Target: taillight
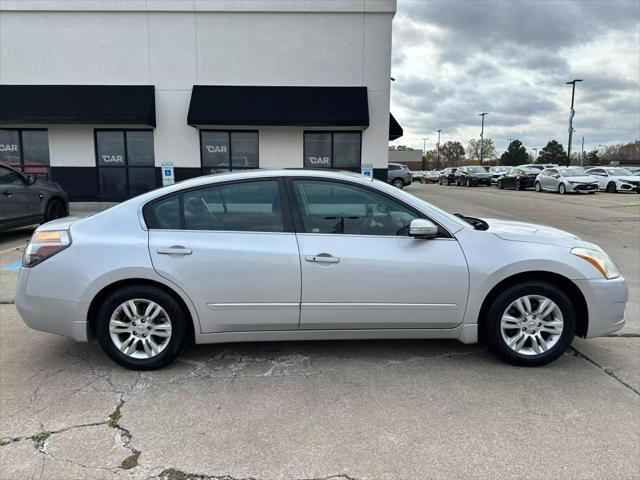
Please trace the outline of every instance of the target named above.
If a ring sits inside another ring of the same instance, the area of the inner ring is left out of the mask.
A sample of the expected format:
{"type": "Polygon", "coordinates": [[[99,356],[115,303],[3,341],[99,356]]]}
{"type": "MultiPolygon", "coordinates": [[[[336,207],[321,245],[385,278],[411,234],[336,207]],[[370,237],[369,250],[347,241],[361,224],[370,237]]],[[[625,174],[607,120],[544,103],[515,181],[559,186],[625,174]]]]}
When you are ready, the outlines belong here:
{"type": "Polygon", "coordinates": [[[40,263],[68,247],[71,243],[71,237],[69,231],[65,230],[58,230],[56,231],[36,231],[33,235],[25,250],[22,261],[22,267],[32,267],[40,263]]]}

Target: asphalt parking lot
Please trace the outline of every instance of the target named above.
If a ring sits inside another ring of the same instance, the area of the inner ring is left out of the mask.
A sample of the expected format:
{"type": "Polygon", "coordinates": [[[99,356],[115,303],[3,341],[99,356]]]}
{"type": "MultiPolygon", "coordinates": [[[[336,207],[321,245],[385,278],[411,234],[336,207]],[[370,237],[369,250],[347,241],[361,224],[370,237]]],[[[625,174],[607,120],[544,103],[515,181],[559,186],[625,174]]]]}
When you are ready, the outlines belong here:
{"type": "Polygon", "coordinates": [[[196,346],[188,349],[176,363],[157,372],[131,372],[113,365],[94,344],[79,344],[67,339],[30,330],[23,325],[12,305],[16,271],[8,268],[17,262],[30,230],[0,236],[0,432],[0,478],[85,479],[335,479],[528,478],[625,479],[640,477],[640,195],[559,196],[555,194],[416,184],[407,190],[449,211],[484,217],[505,218],[545,224],[568,230],[600,245],[613,256],[631,287],[625,335],[591,340],[576,340],[569,352],[548,367],[529,369],[506,366],[488,354],[482,346],[439,341],[303,342],[196,346]]]}

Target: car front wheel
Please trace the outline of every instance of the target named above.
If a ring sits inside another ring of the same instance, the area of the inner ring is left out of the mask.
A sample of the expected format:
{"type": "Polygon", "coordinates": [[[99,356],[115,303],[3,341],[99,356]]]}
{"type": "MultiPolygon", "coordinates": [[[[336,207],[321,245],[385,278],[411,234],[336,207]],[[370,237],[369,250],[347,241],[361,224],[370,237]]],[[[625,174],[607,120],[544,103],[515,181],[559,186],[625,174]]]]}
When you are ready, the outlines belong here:
{"type": "Polygon", "coordinates": [[[498,190],[499,189],[504,189],[503,184],[501,180],[498,180],[496,185],[497,185],[498,190]]]}
{"type": "Polygon", "coordinates": [[[566,193],[566,186],[564,184],[560,184],[558,188],[558,192],[563,195],[566,193]]]}
{"type": "Polygon", "coordinates": [[[393,180],[392,185],[397,188],[401,190],[404,186],[404,182],[401,178],[397,178],[393,180]]]}
{"type": "Polygon", "coordinates": [[[535,182],[535,191],[537,192],[541,192],[542,190],[540,182],[535,182]]]}
{"type": "Polygon", "coordinates": [[[491,305],[484,323],[484,334],[490,350],[508,363],[524,366],[540,366],[551,362],[563,354],[569,346],[574,336],[576,319],[574,307],[570,299],[563,290],[551,283],[532,281],[513,285],[497,296],[491,305]]]}
{"type": "Polygon", "coordinates": [[[46,207],[45,216],[45,222],[53,220],[67,216],[67,210],[65,204],[61,200],[55,199],[51,199],[48,203],[46,207]]]}
{"type": "Polygon", "coordinates": [[[522,190],[522,186],[520,180],[517,180],[515,183],[515,189],[518,190],[522,190]]]}
{"type": "Polygon", "coordinates": [[[179,354],[186,342],[188,330],[187,325],[188,317],[175,299],[163,290],[151,286],[141,285],[121,288],[110,294],[103,302],[98,311],[95,324],[96,337],[103,350],[113,361],[127,368],[135,370],[150,370],[160,368],[173,361],[179,354]]]}
{"type": "Polygon", "coordinates": [[[615,182],[611,182],[607,185],[606,190],[609,193],[616,193],[617,191],[617,187],[615,182]]]}

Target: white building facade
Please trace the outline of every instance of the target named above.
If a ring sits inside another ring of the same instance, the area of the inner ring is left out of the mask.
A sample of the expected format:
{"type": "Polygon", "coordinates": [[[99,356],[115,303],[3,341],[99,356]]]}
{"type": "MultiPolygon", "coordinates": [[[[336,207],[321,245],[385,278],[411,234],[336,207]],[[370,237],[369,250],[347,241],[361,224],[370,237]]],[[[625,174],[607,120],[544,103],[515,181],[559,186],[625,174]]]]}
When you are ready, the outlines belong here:
{"type": "Polygon", "coordinates": [[[393,0],[0,0],[0,162],[15,166],[27,173],[45,175],[61,184],[75,201],[118,201],[162,185],[161,165],[172,165],[176,181],[212,172],[252,168],[333,168],[360,171],[362,164],[373,164],[375,177],[386,178],[389,139],[401,135],[401,129],[389,113],[389,100],[392,20],[397,6],[393,0]]]}

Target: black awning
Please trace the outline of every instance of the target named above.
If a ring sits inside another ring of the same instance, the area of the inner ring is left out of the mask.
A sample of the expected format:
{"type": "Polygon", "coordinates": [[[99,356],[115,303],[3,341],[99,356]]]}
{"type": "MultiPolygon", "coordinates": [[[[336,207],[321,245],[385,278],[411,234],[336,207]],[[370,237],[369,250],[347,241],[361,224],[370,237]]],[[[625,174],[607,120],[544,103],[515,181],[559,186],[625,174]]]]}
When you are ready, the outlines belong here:
{"type": "Polygon", "coordinates": [[[154,86],[106,85],[0,85],[0,124],[84,124],[107,125],[143,125],[156,126],[154,86]]]}
{"type": "Polygon", "coordinates": [[[363,127],[369,126],[368,100],[366,87],[239,86],[210,86],[194,85],[188,115],[188,124],[193,126],[216,125],[255,125],[278,126],[340,126],[363,127]]]}
{"type": "Polygon", "coordinates": [[[390,114],[389,133],[389,141],[390,141],[394,140],[403,136],[403,129],[392,114],[390,114]]]}

